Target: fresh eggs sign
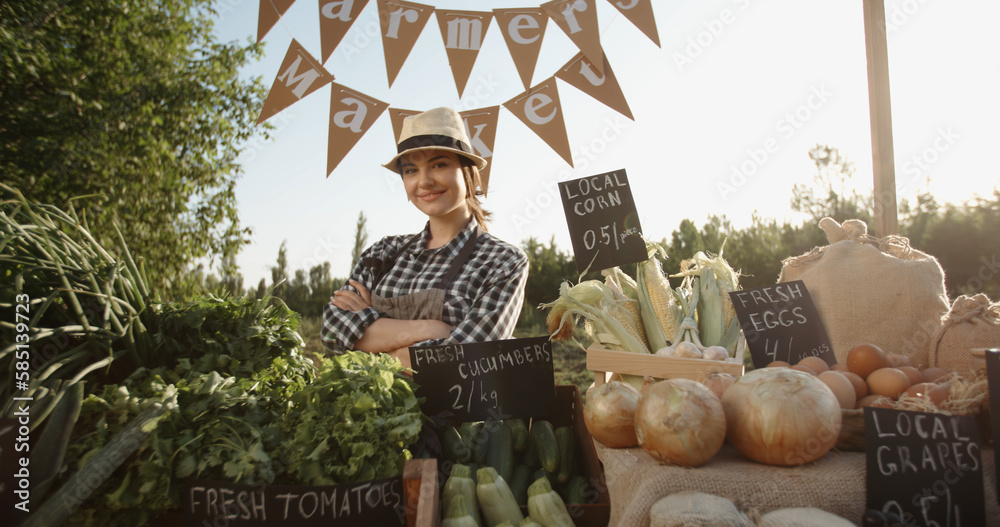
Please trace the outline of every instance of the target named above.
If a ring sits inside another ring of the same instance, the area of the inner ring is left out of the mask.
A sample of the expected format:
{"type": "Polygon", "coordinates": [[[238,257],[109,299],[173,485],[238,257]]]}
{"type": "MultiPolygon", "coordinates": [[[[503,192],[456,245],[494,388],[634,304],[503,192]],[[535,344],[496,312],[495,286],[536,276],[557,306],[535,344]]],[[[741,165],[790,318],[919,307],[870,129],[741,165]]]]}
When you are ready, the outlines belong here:
{"type": "Polygon", "coordinates": [[[751,353],[754,366],[761,367],[775,361],[782,361],[794,364],[808,356],[820,356],[830,365],[836,362],[832,347],[815,305],[804,283],[800,280],[780,283],[759,288],[736,291],[729,293],[751,353]]]}
{"type": "Polygon", "coordinates": [[[588,270],[598,270],[641,261],[648,259],[635,205],[625,169],[558,183],[568,225],[578,270],[582,273],[588,270]]]}

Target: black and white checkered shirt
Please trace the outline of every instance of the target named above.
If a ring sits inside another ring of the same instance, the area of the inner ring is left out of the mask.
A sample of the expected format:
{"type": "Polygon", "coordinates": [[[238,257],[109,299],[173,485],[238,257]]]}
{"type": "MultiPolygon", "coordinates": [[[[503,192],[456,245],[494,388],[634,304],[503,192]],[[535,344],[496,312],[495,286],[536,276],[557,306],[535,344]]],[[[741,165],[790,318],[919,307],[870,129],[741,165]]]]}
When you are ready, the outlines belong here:
{"type": "MultiPolygon", "coordinates": [[[[483,342],[510,338],[520,315],[529,268],[527,255],[519,248],[485,232],[445,295],[442,320],[454,328],[449,338],[424,341],[421,345],[483,342]]],[[[477,222],[473,221],[446,245],[435,249],[425,249],[430,236],[429,222],[420,234],[420,238],[399,255],[394,265],[372,293],[388,299],[437,286],[453,260],[470,237],[475,233],[477,222]]],[[[330,303],[325,306],[321,337],[327,348],[335,351],[352,349],[367,327],[383,315],[371,307],[356,312],[343,310],[330,303]]],[[[388,236],[366,249],[350,276],[371,290],[375,270],[362,264],[367,257],[389,260],[412,235],[388,236]]]]}

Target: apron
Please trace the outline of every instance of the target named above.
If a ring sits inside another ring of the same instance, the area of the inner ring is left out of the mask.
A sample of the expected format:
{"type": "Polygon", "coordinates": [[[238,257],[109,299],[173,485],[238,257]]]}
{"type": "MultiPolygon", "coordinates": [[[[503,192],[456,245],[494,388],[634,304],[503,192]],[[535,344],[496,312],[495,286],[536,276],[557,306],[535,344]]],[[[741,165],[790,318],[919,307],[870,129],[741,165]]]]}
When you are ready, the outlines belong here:
{"type": "Polygon", "coordinates": [[[372,308],[392,318],[403,320],[411,320],[428,319],[443,320],[443,309],[446,293],[451,287],[455,278],[468,259],[483,231],[477,224],[475,233],[466,242],[445,273],[434,287],[408,294],[389,298],[381,297],[374,292],[380,281],[391,270],[399,256],[415,241],[422,237],[419,233],[415,235],[387,261],[371,258],[365,263],[375,267],[375,278],[371,290],[372,308]]]}

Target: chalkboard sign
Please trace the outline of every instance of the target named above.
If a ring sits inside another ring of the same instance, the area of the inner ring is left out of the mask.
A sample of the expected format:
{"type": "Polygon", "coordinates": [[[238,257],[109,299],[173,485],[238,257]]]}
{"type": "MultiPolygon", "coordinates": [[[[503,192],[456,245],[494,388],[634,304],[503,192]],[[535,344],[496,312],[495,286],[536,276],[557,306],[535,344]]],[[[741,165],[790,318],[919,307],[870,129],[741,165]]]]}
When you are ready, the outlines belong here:
{"type": "MultiPolygon", "coordinates": [[[[1000,436],[1000,350],[987,350],[984,355],[986,364],[989,400],[991,410],[992,432],[995,444],[1000,436]]],[[[997,481],[997,501],[1000,505],[1000,456],[993,455],[996,469],[995,474],[997,481]]]]}
{"type": "Polygon", "coordinates": [[[250,485],[190,478],[182,480],[182,504],[186,525],[271,526],[295,525],[299,527],[330,526],[406,525],[404,491],[402,476],[334,486],[250,485]]]}
{"type": "Polygon", "coordinates": [[[865,407],[867,509],[894,514],[903,520],[904,525],[968,526],[985,525],[984,490],[978,427],[974,417],[865,407]]]}
{"type": "Polygon", "coordinates": [[[578,269],[582,273],[588,269],[599,270],[646,260],[648,256],[635,205],[625,170],[615,171],[558,183],[578,269]]]}
{"type": "Polygon", "coordinates": [[[742,290],[729,293],[751,354],[755,367],[763,367],[774,361],[784,361],[793,365],[808,356],[819,356],[832,366],[836,359],[824,326],[805,284],[801,281],[793,281],[752,289],[742,290]]]}
{"type": "Polygon", "coordinates": [[[555,402],[555,393],[551,342],[547,336],[476,343],[421,347],[409,347],[411,362],[414,373],[414,380],[419,386],[416,396],[426,398],[420,407],[427,416],[450,413],[452,418],[462,421],[491,420],[534,417],[552,412],[555,402]]]}

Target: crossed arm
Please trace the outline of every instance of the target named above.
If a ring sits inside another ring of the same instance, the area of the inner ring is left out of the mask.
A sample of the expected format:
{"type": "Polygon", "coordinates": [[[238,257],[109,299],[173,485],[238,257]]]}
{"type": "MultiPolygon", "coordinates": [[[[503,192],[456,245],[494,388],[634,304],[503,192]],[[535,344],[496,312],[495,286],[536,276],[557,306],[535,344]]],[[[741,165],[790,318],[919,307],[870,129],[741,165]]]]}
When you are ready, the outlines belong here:
{"type": "MultiPolygon", "coordinates": [[[[408,347],[416,342],[449,337],[453,327],[443,321],[431,319],[404,320],[380,317],[367,327],[361,337],[354,343],[356,349],[372,353],[386,353],[398,359],[406,369],[410,367],[408,347]]],[[[346,289],[335,291],[331,301],[334,306],[347,311],[358,311],[372,306],[370,293],[364,285],[354,280],[349,280],[349,284],[355,288],[357,292],[346,289]]]]}

